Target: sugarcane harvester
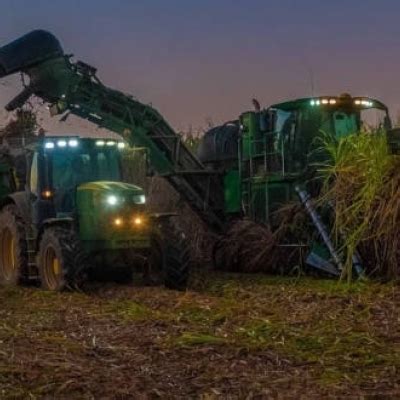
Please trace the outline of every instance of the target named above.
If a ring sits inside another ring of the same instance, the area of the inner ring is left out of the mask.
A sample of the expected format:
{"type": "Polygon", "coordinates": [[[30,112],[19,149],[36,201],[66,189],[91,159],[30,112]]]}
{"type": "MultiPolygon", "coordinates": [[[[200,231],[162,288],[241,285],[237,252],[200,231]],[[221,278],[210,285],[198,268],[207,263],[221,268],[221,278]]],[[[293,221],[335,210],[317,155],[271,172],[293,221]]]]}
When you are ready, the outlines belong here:
{"type": "MultiPolygon", "coordinates": [[[[347,96],[306,99],[276,105],[262,111],[258,105],[255,110],[242,114],[239,120],[214,129],[206,134],[200,146],[198,157],[191,153],[171,127],[155,109],[138,101],[133,97],[107,87],[96,77],[96,69],[80,61],[73,63],[71,56],[65,55],[58,40],[46,31],[34,31],[0,49],[0,77],[20,72],[29,77],[29,83],[5,108],[10,111],[21,108],[33,94],[48,103],[52,115],[62,115],[63,120],[70,114],[83,118],[118,134],[133,147],[146,147],[150,166],[154,173],[166,179],[210,229],[222,234],[231,220],[247,217],[261,223],[271,223],[271,217],[276,209],[294,198],[302,198],[306,207],[308,193],[305,186],[313,140],[321,129],[328,128],[337,136],[348,134],[360,124],[360,110],[376,108],[387,112],[387,108],[381,103],[370,99],[347,96]]],[[[49,228],[61,226],[74,234],[86,255],[92,251],[94,244],[107,247],[107,240],[99,244],[95,233],[99,231],[91,220],[85,219],[88,214],[101,219],[104,212],[88,205],[98,188],[90,182],[81,182],[75,189],[75,203],[70,214],[66,215],[53,207],[51,199],[41,199],[41,208],[53,211],[35,219],[37,203],[32,198],[32,188],[27,184],[25,194],[15,193],[11,186],[2,198],[3,213],[12,208],[14,222],[18,221],[18,239],[22,244],[18,257],[25,257],[25,250],[29,253],[30,264],[41,270],[40,251],[44,233],[49,228]],[[82,232],[92,230],[92,236],[85,236],[82,232]],[[84,192],[87,188],[86,196],[79,197],[80,190],[84,192]]],[[[176,281],[181,288],[187,280],[186,266],[182,269],[177,259],[171,261],[169,282],[176,281]]],[[[0,233],[2,254],[7,254],[6,248],[16,248],[12,234],[3,229],[0,233]]],[[[337,272],[339,266],[320,262],[322,257],[314,255],[309,261],[330,272],[337,272]]],[[[37,159],[48,158],[52,150],[59,151],[57,142],[53,141],[55,148],[46,148],[48,137],[43,142],[44,149],[37,159]]],[[[17,266],[15,255],[1,256],[0,261],[5,265],[17,266]]],[[[328,258],[335,261],[338,255],[331,252],[328,258]]],[[[48,257],[55,266],[59,257],[48,257]]],[[[63,269],[63,276],[68,275],[68,267],[63,269]]],[[[154,215],[150,220],[157,225],[154,215]]],[[[317,229],[324,229],[323,224],[317,229]]]]}
{"type": "MultiPolygon", "coordinates": [[[[335,243],[331,237],[332,217],[322,218],[312,199],[319,196],[322,181],[317,177],[317,170],[329,159],[322,142],[328,137],[334,140],[363,131],[380,129],[387,133],[393,149],[398,148],[398,137],[393,135],[388,109],[382,102],[366,97],[353,97],[348,94],[338,96],[324,96],[299,99],[276,104],[262,110],[257,100],[253,100],[255,110],[243,113],[238,119],[213,128],[206,133],[198,149],[198,157],[209,168],[224,169],[226,208],[230,215],[245,216],[259,223],[277,228],[279,210],[285,205],[300,201],[310,218],[314,229],[317,233],[317,238],[307,245],[309,252],[306,259],[306,264],[330,275],[340,275],[345,272],[341,244],[335,243]]],[[[353,272],[360,277],[364,274],[359,257],[356,253],[353,257],[353,272]]]]}

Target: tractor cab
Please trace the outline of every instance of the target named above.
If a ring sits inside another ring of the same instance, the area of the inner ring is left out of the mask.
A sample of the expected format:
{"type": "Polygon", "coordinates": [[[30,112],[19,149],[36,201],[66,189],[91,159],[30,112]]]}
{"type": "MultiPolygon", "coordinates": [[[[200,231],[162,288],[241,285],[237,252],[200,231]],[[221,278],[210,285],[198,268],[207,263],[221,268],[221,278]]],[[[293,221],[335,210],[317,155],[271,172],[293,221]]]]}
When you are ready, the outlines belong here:
{"type": "Polygon", "coordinates": [[[50,221],[71,221],[77,225],[79,236],[87,249],[94,250],[98,247],[104,249],[129,247],[133,243],[140,247],[148,247],[148,233],[144,226],[145,214],[145,196],[143,190],[137,186],[122,182],[121,151],[125,148],[125,143],[113,140],[72,137],[51,137],[47,136],[35,143],[31,158],[30,175],[28,179],[32,224],[38,230],[50,221]]]}
{"type": "Polygon", "coordinates": [[[80,185],[90,182],[105,181],[121,182],[120,149],[126,145],[122,142],[89,139],[74,137],[63,138],[47,137],[37,145],[33,155],[30,177],[30,189],[33,194],[46,200],[52,199],[55,216],[67,215],[73,212],[76,205],[76,192],[80,185]]]}

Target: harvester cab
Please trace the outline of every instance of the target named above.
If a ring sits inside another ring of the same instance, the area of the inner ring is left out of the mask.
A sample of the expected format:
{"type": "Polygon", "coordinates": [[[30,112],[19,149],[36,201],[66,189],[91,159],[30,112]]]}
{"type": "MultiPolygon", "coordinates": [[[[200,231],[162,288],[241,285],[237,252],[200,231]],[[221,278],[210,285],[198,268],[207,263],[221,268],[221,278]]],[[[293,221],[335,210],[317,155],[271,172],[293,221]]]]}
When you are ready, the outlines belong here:
{"type": "Polygon", "coordinates": [[[337,139],[360,131],[371,132],[381,129],[390,130],[391,124],[387,107],[378,100],[362,97],[352,97],[347,93],[337,97],[333,96],[328,96],[313,98],[306,98],[282,103],[271,106],[265,114],[267,118],[273,119],[272,126],[276,144],[284,154],[285,160],[286,172],[297,172],[309,167],[312,162],[318,159],[318,151],[322,146],[323,139],[327,136],[337,139]]]}

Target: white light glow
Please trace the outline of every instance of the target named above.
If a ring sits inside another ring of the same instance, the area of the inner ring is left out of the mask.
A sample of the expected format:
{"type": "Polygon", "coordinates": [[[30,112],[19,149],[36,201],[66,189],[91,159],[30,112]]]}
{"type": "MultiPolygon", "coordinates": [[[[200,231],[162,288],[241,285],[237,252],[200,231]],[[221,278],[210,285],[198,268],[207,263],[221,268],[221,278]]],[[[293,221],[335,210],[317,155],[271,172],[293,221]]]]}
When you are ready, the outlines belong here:
{"type": "Polygon", "coordinates": [[[46,142],[45,144],[45,148],[48,149],[53,149],[55,147],[53,142],[46,142]]]}
{"type": "Polygon", "coordinates": [[[65,147],[67,146],[67,142],[64,140],[59,140],[57,143],[58,147],[65,147]]]}
{"type": "Polygon", "coordinates": [[[106,145],[109,146],[114,146],[116,143],[113,141],[107,141],[106,145]]]}
{"type": "Polygon", "coordinates": [[[118,143],[118,148],[120,149],[124,149],[125,147],[125,143],[121,142],[118,143]]]}
{"type": "Polygon", "coordinates": [[[113,206],[117,204],[118,202],[118,197],[114,195],[111,195],[107,197],[107,202],[108,204],[113,206]]]}
{"type": "Polygon", "coordinates": [[[133,198],[134,203],[137,204],[145,204],[146,202],[146,197],[143,193],[142,195],[135,195],[133,198]]]}
{"type": "Polygon", "coordinates": [[[104,146],[105,145],[105,141],[101,140],[97,140],[99,141],[96,141],[96,146],[104,146]]]}
{"type": "Polygon", "coordinates": [[[71,147],[77,147],[78,145],[78,140],[74,139],[70,139],[72,140],[69,140],[68,145],[71,147]]]}

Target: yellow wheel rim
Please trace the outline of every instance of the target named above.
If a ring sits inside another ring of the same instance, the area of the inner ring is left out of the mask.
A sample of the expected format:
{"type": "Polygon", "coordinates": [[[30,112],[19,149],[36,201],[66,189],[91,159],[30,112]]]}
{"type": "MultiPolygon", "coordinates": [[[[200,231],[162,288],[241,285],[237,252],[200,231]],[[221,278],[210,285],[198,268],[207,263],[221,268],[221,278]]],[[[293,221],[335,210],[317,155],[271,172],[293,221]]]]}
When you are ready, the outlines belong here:
{"type": "Polygon", "coordinates": [[[43,268],[44,275],[43,277],[46,281],[47,287],[52,290],[56,290],[58,288],[62,274],[61,265],[59,260],[53,247],[49,246],[45,251],[44,263],[43,268]]]}
{"type": "Polygon", "coordinates": [[[10,229],[6,226],[1,233],[0,240],[1,255],[0,256],[1,267],[3,278],[7,281],[12,280],[14,276],[17,267],[16,264],[16,252],[15,239],[10,229]]]}

